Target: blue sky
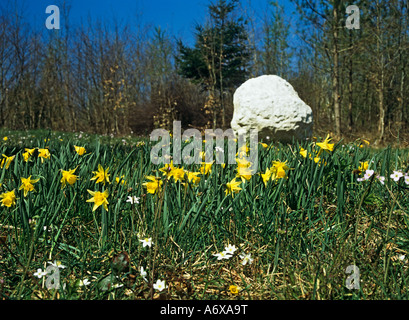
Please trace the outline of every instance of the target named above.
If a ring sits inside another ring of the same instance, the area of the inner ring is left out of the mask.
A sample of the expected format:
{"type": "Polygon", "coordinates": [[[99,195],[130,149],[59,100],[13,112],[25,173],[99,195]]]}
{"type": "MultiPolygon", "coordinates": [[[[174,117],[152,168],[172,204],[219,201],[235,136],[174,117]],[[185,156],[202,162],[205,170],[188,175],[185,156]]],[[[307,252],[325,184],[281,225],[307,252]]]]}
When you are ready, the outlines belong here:
{"type": "MultiPolygon", "coordinates": [[[[66,3],[70,5],[69,21],[73,24],[78,24],[82,22],[86,22],[89,16],[94,21],[99,19],[103,21],[111,20],[115,18],[118,22],[128,23],[132,25],[137,21],[154,26],[159,26],[163,29],[166,29],[170,34],[183,39],[189,43],[193,41],[193,33],[195,22],[202,23],[205,18],[207,10],[208,0],[125,0],[66,0],[66,3]]],[[[42,28],[48,15],[44,12],[48,5],[58,5],[61,11],[61,16],[64,16],[62,3],[63,5],[64,0],[17,0],[18,5],[23,8],[25,17],[35,29],[42,28]]],[[[264,13],[269,0],[242,0],[241,3],[247,9],[254,13],[256,18],[264,13]]],[[[279,0],[279,2],[285,9],[289,17],[294,10],[294,5],[289,1],[279,0]]]]}

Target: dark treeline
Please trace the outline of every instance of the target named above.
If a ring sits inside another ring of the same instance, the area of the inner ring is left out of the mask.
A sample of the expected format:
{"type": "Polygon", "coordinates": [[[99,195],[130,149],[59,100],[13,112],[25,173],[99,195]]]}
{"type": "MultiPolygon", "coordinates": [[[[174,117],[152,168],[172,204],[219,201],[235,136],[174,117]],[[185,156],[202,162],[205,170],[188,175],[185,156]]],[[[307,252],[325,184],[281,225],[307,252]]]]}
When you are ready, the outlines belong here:
{"type": "Polygon", "coordinates": [[[0,127],[22,130],[44,128],[68,131],[85,131],[104,134],[147,134],[157,127],[171,129],[172,120],[180,120],[184,128],[228,128],[233,112],[233,94],[236,88],[248,78],[266,74],[276,74],[290,82],[303,100],[313,108],[315,129],[330,130],[336,135],[370,133],[380,140],[390,136],[403,135],[409,126],[409,2],[405,0],[393,0],[387,1],[293,0],[298,14],[287,15],[277,2],[266,3],[267,10],[261,15],[255,15],[250,6],[235,0],[209,0],[205,23],[194,26],[194,45],[189,45],[160,28],[142,25],[137,18],[131,26],[115,21],[89,21],[85,24],[73,25],[69,23],[69,4],[61,7],[61,25],[59,30],[34,30],[16,6],[9,4],[3,6],[0,13],[0,127]],[[356,5],[360,11],[359,29],[346,28],[348,5],[356,5]]]}

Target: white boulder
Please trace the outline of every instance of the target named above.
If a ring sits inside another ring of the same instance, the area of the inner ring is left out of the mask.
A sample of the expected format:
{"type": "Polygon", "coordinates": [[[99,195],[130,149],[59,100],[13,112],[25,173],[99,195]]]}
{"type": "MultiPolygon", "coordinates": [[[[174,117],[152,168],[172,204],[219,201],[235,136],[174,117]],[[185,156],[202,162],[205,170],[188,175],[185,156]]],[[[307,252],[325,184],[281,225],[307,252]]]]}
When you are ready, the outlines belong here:
{"type": "Polygon", "coordinates": [[[268,136],[272,141],[291,142],[294,136],[294,140],[303,140],[312,134],[313,115],[310,107],[300,99],[297,93],[294,89],[287,81],[276,75],[264,75],[259,77],[250,79],[243,83],[235,92],[233,97],[234,111],[231,126],[236,136],[241,134],[248,135],[251,129],[257,129],[259,139],[266,139],[268,136]]]}

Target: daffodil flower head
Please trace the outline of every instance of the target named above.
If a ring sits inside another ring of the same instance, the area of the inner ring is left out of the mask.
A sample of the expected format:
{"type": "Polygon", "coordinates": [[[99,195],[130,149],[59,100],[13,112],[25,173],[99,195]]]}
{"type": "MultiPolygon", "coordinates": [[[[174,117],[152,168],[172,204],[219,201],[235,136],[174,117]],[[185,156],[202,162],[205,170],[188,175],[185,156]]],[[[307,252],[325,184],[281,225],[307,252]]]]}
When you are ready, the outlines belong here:
{"type": "Polygon", "coordinates": [[[82,155],[86,153],[86,149],[85,148],[80,146],[75,146],[74,144],[74,148],[78,155],[82,156],[82,155]]]}
{"type": "Polygon", "coordinates": [[[269,169],[271,168],[267,168],[265,172],[266,173],[261,173],[261,175],[264,185],[267,186],[267,184],[271,177],[272,173],[273,172],[269,169]]]}
{"type": "Polygon", "coordinates": [[[164,173],[162,174],[165,175],[168,179],[170,175],[170,174],[175,167],[173,165],[173,160],[171,160],[170,164],[164,164],[166,165],[158,170],[164,173]]]}
{"type": "Polygon", "coordinates": [[[148,193],[153,194],[154,194],[160,189],[163,184],[163,182],[161,179],[154,176],[149,176],[145,177],[149,180],[150,180],[150,182],[146,182],[142,184],[145,188],[146,187],[148,193]]]}
{"type": "Polygon", "coordinates": [[[210,173],[211,171],[211,167],[212,169],[213,162],[209,162],[209,163],[204,162],[203,164],[202,162],[202,165],[200,169],[201,174],[206,175],[210,173]]]}
{"type": "Polygon", "coordinates": [[[3,168],[5,164],[6,169],[8,169],[12,161],[14,160],[15,156],[15,155],[9,157],[3,154],[2,153],[3,158],[0,164],[0,168],[3,168]]]}
{"type": "Polygon", "coordinates": [[[173,177],[175,184],[178,181],[182,181],[184,178],[185,174],[185,170],[182,168],[173,168],[170,172],[168,176],[168,178],[173,177]]]}
{"type": "Polygon", "coordinates": [[[20,190],[24,190],[24,197],[26,197],[29,191],[34,191],[35,189],[33,184],[39,181],[41,179],[31,179],[31,176],[27,177],[29,178],[21,178],[22,184],[19,189],[20,190]]]}
{"type": "Polygon", "coordinates": [[[321,148],[320,152],[322,150],[324,150],[328,152],[332,152],[333,150],[334,144],[330,144],[329,142],[331,139],[329,134],[328,134],[324,141],[319,143],[317,143],[315,144],[321,148]]]}
{"type": "Polygon", "coordinates": [[[243,182],[239,181],[236,181],[236,178],[235,178],[230,181],[231,182],[226,183],[226,189],[225,191],[226,195],[231,194],[234,196],[234,193],[237,193],[242,189],[238,186],[243,182]]]}
{"type": "Polygon", "coordinates": [[[197,176],[201,173],[199,172],[192,172],[188,171],[186,172],[187,176],[187,180],[195,185],[196,185],[200,182],[201,178],[197,176]]]}
{"type": "Polygon", "coordinates": [[[108,171],[109,171],[109,167],[105,170],[99,163],[98,168],[98,170],[97,171],[93,171],[94,177],[93,177],[89,180],[96,180],[96,183],[100,183],[101,182],[105,185],[106,182],[110,183],[108,171]]]}
{"type": "Polygon", "coordinates": [[[38,157],[41,158],[41,161],[43,164],[44,160],[45,159],[49,159],[51,155],[50,154],[49,150],[45,148],[39,148],[38,150],[39,154],[38,152],[38,157]]]}
{"type": "Polygon", "coordinates": [[[305,159],[307,156],[307,150],[305,150],[305,149],[301,147],[299,154],[300,153],[305,159]]]}
{"type": "Polygon", "coordinates": [[[107,212],[108,210],[108,206],[106,206],[110,203],[107,200],[107,199],[109,195],[108,190],[106,190],[103,192],[87,190],[93,197],[87,200],[86,202],[93,202],[94,204],[92,211],[95,211],[98,207],[102,205],[105,209],[107,212]]]}
{"type": "Polygon", "coordinates": [[[1,201],[0,199],[1,205],[2,206],[11,207],[11,206],[16,204],[16,199],[15,192],[14,188],[12,191],[3,193],[1,194],[0,195],[1,201]]]}
{"type": "Polygon", "coordinates": [[[61,170],[62,176],[61,180],[60,181],[62,184],[62,188],[66,188],[65,187],[67,183],[71,185],[73,185],[76,181],[78,177],[79,176],[74,175],[74,171],[75,172],[77,168],[70,170],[61,170]]]}
{"type": "Polygon", "coordinates": [[[230,293],[236,295],[239,293],[238,287],[235,285],[230,285],[229,288],[230,293]]]}
{"type": "Polygon", "coordinates": [[[237,168],[237,172],[236,177],[241,179],[244,184],[245,182],[250,180],[252,176],[252,171],[249,167],[245,167],[239,166],[237,168]]]}

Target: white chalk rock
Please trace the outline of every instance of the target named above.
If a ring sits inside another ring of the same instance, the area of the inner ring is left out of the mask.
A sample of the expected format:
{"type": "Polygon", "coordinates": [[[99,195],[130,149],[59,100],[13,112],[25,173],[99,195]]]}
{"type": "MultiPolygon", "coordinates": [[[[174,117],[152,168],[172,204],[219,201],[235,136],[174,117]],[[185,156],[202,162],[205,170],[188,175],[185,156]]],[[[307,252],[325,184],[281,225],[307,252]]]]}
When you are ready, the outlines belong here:
{"type": "Polygon", "coordinates": [[[236,136],[241,134],[248,135],[252,129],[258,130],[258,137],[265,140],[269,138],[273,141],[291,142],[293,138],[296,140],[303,140],[312,135],[313,116],[311,108],[299,98],[298,94],[288,82],[280,77],[275,75],[264,75],[259,77],[250,79],[245,82],[235,91],[233,99],[234,107],[234,111],[231,126],[236,136]]]}

